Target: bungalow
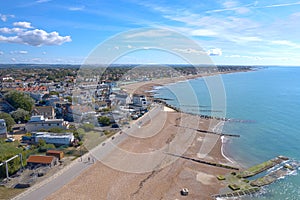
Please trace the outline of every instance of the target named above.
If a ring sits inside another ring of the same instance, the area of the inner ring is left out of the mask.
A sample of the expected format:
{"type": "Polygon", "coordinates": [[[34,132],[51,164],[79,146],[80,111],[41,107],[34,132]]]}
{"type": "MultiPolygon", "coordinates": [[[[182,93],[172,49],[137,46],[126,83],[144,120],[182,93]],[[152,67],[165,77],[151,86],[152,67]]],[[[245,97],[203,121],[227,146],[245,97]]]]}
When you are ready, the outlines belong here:
{"type": "Polygon", "coordinates": [[[31,155],[27,160],[27,166],[32,167],[43,166],[47,166],[51,167],[56,165],[58,160],[59,159],[53,156],[47,156],[35,155],[31,155]]]}
{"type": "Polygon", "coordinates": [[[67,122],[62,119],[45,119],[44,116],[36,115],[38,116],[32,116],[30,120],[26,123],[25,127],[28,132],[33,132],[38,131],[42,129],[48,130],[52,128],[56,128],[67,129],[69,128],[69,126],[68,122],[67,122]]]}

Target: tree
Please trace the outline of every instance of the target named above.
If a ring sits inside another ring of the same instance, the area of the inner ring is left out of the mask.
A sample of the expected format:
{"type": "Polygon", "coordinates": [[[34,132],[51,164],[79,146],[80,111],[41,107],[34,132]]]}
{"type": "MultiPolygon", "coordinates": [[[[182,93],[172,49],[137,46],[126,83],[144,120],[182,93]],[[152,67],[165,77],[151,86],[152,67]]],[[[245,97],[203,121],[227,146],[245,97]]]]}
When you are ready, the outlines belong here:
{"type": "Polygon", "coordinates": [[[21,108],[27,111],[31,112],[33,108],[34,104],[34,100],[28,95],[24,93],[16,91],[9,91],[5,96],[5,100],[9,103],[15,108],[21,108]]]}
{"type": "Polygon", "coordinates": [[[30,113],[27,111],[21,108],[16,109],[18,110],[12,112],[11,115],[15,122],[18,123],[20,121],[22,123],[23,123],[27,122],[30,118],[30,113]]]}
{"type": "Polygon", "coordinates": [[[14,119],[12,118],[10,114],[2,112],[0,112],[0,119],[4,119],[6,123],[7,129],[9,131],[11,131],[12,127],[15,123],[14,119]]]}
{"type": "Polygon", "coordinates": [[[98,122],[104,126],[106,126],[110,125],[110,118],[106,116],[102,116],[98,118],[98,122]]]}
{"type": "Polygon", "coordinates": [[[54,95],[59,96],[59,92],[55,91],[51,91],[50,90],[49,95],[54,95]]]}

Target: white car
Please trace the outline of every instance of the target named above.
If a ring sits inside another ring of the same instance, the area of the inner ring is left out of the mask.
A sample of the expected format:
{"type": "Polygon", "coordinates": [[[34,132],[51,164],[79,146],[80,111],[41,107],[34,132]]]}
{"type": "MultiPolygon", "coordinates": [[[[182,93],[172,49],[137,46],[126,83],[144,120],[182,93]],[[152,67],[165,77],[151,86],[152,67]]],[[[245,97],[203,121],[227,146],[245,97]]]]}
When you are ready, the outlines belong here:
{"type": "Polygon", "coordinates": [[[4,141],[7,142],[14,142],[16,140],[13,138],[8,138],[4,141]]]}

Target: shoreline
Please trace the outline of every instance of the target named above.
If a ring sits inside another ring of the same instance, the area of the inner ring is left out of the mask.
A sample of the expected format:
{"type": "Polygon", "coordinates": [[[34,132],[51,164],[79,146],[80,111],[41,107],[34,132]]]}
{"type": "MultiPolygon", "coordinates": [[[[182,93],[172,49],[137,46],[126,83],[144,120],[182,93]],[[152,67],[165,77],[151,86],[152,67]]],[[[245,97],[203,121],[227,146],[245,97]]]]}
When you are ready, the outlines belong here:
{"type": "MultiPolygon", "coordinates": [[[[147,97],[152,99],[154,95],[153,95],[157,89],[157,87],[164,87],[171,84],[175,84],[186,81],[193,80],[210,76],[215,76],[225,74],[243,73],[256,71],[258,69],[252,68],[248,69],[250,70],[237,70],[221,72],[215,72],[211,74],[200,74],[189,76],[182,77],[168,78],[159,79],[148,81],[133,83],[126,85],[122,85],[121,88],[130,94],[136,93],[145,95],[147,97]],[[159,83],[155,83],[155,81],[159,81],[159,83]]],[[[222,144],[220,151],[223,157],[231,163],[236,165],[244,169],[243,164],[241,164],[235,160],[233,156],[226,153],[225,147],[226,145],[224,136],[223,135],[220,139],[220,140],[222,144]]],[[[225,122],[219,121],[224,124],[223,125],[224,127],[225,122]]],[[[230,140],[230,137],[226,139],[230,140]]],[[[214,131],[212,132],[216,132],[218,131],[214,131]]],[[[189,114],[191,113],[186,113],[189,114]]]]}
{"type": "Polygon", "coordinates": [[[121,85],[120,88],[126,92],[126,93],[131,94],[135,93],[142,94],[148,97],[151,97],[151,92],[148,91],[154,91],[154,87],[163,87],[170,84],[175,84],[181,82],[202,78],[219,75],[226,74],[240,73],[249,72],[255,71],[255,69],[251,68],[248,70],[236,70],[221,72],[215,72],[208,74],[203,74],[189,75],[169,78],[165,78],[155,79],[147,81],[143,81],[132,83],[121,85]]]}
{"type": "MultiPolygon", "coordinates": [[[[56,199],[57,197],[61,197],[61,199],[67,199],[71,196],[88,198],[95,197],[95,198],[104,197],[93,188],[85,188],[84,183],[96,182],[101,185],[111,185],[107,189],[103,191],[106,195],[111,195],[119,199],[120,195],[110,190],[121,190],[118,192],[126,196],[132,198],[132,194],[137,197],[132,199],[145,199],[145,194],[148,190],[153,192],[156,191],[161,191],[157,194],[161,198],[166,199],[163,197],[175,197],[180,198],[177,193],[180,188],[175,185],[171,186],[170,181],[175,179],[179,182],[182,182],[182,187],[185,185],[189,185],[190,189],[195,191],[194,184],[200,184],[202,189],[195,194],[197,198],[211,198],[211,195],[218,193],[224,186],[216,180],[216,175],[228,172],[228,169],[224,169],[216,167],[210,167],[205,165],[192,163],[183,159],[179,158],[175,161],[175,165],[168,166],[163,169],[158,171],[156,176],[147,178],[147,182],[153,182],[145,187],[142,180],[140,183],[141,189],[144,193],[140,194],[132,191],[131,187],[126,190],[120,188],[119,184],[108,179],[119,180],[127,179],[127,184],[135,188],[137,183],[147,174],[130,174],[120,171],[116,171],[112,168],[108,169],[109,167],[99,161],[89,170],[82,172],[79,176],[51,195],[46,199],[56,199]],[[173,168],[178,169],[177,173],[168,174],[169,182],[159,184],[166,185],[162,188],[166,190],[158,189],[155,185],[159,182],[158,177],[165,173],[160,171],[170,170],[173,168]],[[195,172],[197,178],[182,179],[181,174],[191,174],[190,170],[191,170],[194,178],[195,172]],[[98,182],[94,178],[104,180],[104,182],[98,182]],[[188,171],[185,169],[187,166],[191,169],[188,171]],[[99,171],[108,171],[103,173],[99,174],[99,171]],[[89,190],[93,190],[94,194],[89,190]],[[77,189],[79,191],[74,193],[77,189]]],[[[133,93],[139,91],[149,97],[149,88],[153,90],[153,86],[163,86],[167,84],[176,83],[180,81],[187,81],[187,80],[200,78],[204,76],[203,74],[195,76],[181,77],[174,79],[162,79],[157,83],[153,81],[135,83],[122,86],[127,93],[133,93]]],[[[130,140],[127,139],[120,144],[120,147],[128,151],[137,153],[142,152],[147,152],[146,147],[153,149],[157,148],[157,145],[166,139],[154,139],[152,137],[144,139],[146,141],[141,141],[137,138],[133,138],[129,136],[130,140]],[[144,147],[139,144],[144,142],[144,147]]],[[[219,136],[212,150],[207,154],[206,161],[226,164],[237,164],[224,155],[223,148],[224,145],[222,137],[219,136]]],[[[199,116],[196,116],[181,112],[168,112],[167,116],[177,115],[178,116],[189,116],[194,119],[198,118],[206,129],[212,121],[216,122],[216,120],[210,119],[200,119],[199,116]]],[[[198,138],[189,149],[189,150],[182,155],[187,156],[191,156],[198,151],[194,146],[198,147],[202,144],[201,140],[206,135],[202,133],[198,138]]],[[[171,136],[171,142],[174,138],[173,134],[167,134],[167,128],[164,128],[163,133],[159,134],[162,138],[171,136]]],[[[217,120],[218,123],[212,129],[217,129],[225,123],[217,120]]],[[[226,73],[222,72],[219,73],[209,74],[206,76],[212,76],[226,73]]],[[[151,124],[144,127],[151,132],[151,124]]],[[[244,71],[234,71],[232,72],[225,72],[228,73],[246,72],[244,71]]],[[[167,127],[174,122],[167,122],[167,127]]],[[[213,136],[208,136],[208,138],[213,138],[213,136]]],[[[131,165],[130,161],[126,163],[131,165]]],[[[169,141],[170,137],[166,140],[169,141]]]]}
{"type": "MultiPolygon", "coordinates": [[[[105,199],[109,196],[113,199],[148,199],[150,194],[152,199],[159,199],[182,198],[179,191],[184,187],[188,187],[190,191],[188,199],[211,199],[211,195],[218,193],[220,189],[225,186],[217,180],[216,175],[230,172],[232,170],[191,161],[184,158],[190,158],[203,160],[209,162],[224,164],[228,164],[227,160],[221,155],[221,149],[222,143],[219,136],[212,150],[202,159],[197,157],[197,153],[204,142],[204,138],[211,140],[215,139],[215,135],[207,135],[188,128],[174,126],[179,123],[178,118],[187,122],[191,122],[191,128],[200,119],[198,126],[202,129],[208,129],[211,119],[204,119],[184,113],[176,112],[168,109],[164,109],[148,122],[144,123],[135,133],[138,137],[142,132],[145,138],[134,137],[134,133],[118,145],[119,148],[129,152],[138,153],[146,153],[161,149],[161,147],[177,141],[177,148],[181,146],[181,142],[186,145],[185,139],[189,139],[192,133],[193,137],[187,149],[183,152],[182,157],[172,156],[172,146],[168,147],[171,154],[163,154],[165,160],[174,159],[173,162],[158,169],[149,170],[141,173],[132,173],[120,170],[106,164],[105,160],[101,160],[92,165],[90,169],[83,172],[76,178],[51,195],[46,199],[68,199],[72,198],[105,199]],[[166,120],[163,126],[155,136],[147,137],[147,134],[152,134],[158,123],[164,119],[166,120]],[[104,190],[98,191],[99,187],[104,190]]],[[[119,163],[119,166],[126,167],[138,166],[141,167],[148,167],[147,158],[145,161],[132,159],[127,156],[120,156],[119,151],[111,151],[108,156],[107,159],[113,163],[119,163]]],[[[151,162],[152,163],[156,161],[155,157],[151,162]]],[[[215,127],[218,123],[215,121],[215,127]]]]}

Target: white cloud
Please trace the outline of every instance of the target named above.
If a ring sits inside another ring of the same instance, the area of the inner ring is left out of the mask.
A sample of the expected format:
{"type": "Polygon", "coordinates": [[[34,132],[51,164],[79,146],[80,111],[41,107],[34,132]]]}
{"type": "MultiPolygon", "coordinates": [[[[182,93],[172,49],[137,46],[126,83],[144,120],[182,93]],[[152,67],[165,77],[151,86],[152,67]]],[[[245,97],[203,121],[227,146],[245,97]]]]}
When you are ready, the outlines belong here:
{"type": "Polygon", "coordinates": [[[2,51],[0,51],[0,55],[3,55],[5,53],[2,51]]]}
{"type": "Polygon", "coordinates": [[[27,54],[28,52],[29,51],[21,50],[19,51],[10,51],[10,54],[27,54]]]}
{"type": "Polygon", "coordinates": [[[50,2],[52,0],[37,0],[36,3],[43,3],[50,2]]]}
{"type": "Polygon", "coordinates": [[[250,12],[250,10],[251,9],[247,8],[253,6],[253,4],[241,5],[239,5],[239,2],[231,0],[225,2],[221,5],[225,8],[221,9],[217,9],[206,11],[206,13],[213,13],[229,11],[233,11],[239,14],[244,14],[250,12]]]}
{"type": "Polygon", "coordinates": [[[30,28],[34,28],[32,27],[30,22],[14,22],[13,25],[16,26],[29,29],[30,28]]]}
{"type": "Polygon", "coordinates": [[[226,8],[232,8],[237,6],[239,4],[235,1],[227,1],[223,3],[223,6],[226,8]]]}
{"type": "Polygon", "coordinates": [[[0,13],[0,19],[4,22],[6,22],[9,17],[13,18],[16,16],[12,15],[5,15],[0,13]]]}
{"type": "Polygon", "coordinates": [[[191,33],[191,35],[196,36],[214,36],[218,35],[215,31],[207,29],[196,29],[198,30],[193,30],[191,33]]]}
{"type": "Polygon", "coordinates": [[[221,56],[222,54],[222,50],[219,48],[213,48],[215,49],[211,49],[207,51],[207,54],[210,56],[221,56]]]}
{"type": "Polygon", "coordinates": [[[1,29],[0,27],[0,32],[6,34],[20,33],[20,32],[24,31],[24,29],[18,28],[12,28],[2,27],[1,29]]]}
{"type": "Polygon", "coordinates": [[[16,58],[11,58],[12,63],[13,62],[16,62],[16,58]]]}
{"type": "Polygon", "coordinates": [[[40,58],[33,58],[32,61],[35,62],[41,62],[43,60],[40,58]]]}
{"type": "Polygon", "coordinates": [[[29,52],[27,51],[22,50],[18,52],[21,54],[27,54],[29,52]]]}
{"type": "Polygon", "coordinates": [[[66,42],[70,42],[72,37],[68,36],[60,36],[58,32],[53,32],[49,33],[43,30],[37,29],[33,30],[25,31],[20,32],[15,36],[8,37],[0,35],[0,42],[16,43],[20,44],[24,44],[34,46],[53,45],[60,45],[66,42]]]}
{"type": "Polygon", "coordinates": [[[293,42],[286,40],[275,40],[270,42],[273,44],[279,45],[283,45],[296,48],[300,48],[300,45],[297,44],[293,42]]]}
{"type": "Polygon", "coordinates": [[[170,34],[170,32],[169,31],[159,30],[148,30],[144,31],[135,33],[129,34],[126,35],[126,38],[130,38],[147,37],[160,37],[169,36],[170,34]]]}
{"type": "Polygon", "coordinates": [[[173,51],[181,53],[192,54],[203,55],[207,53],[204,51],[194,49],[190,48],[184,49],[175,48],[171,50],[173,50],[173,51]]]}
{"type": "Polygon", "coordinates": [[[298,2],[290,3],[278,4],[274,4],[266,6],[260,7],[262,8],[266,8],[281,7],[292,6],[296,5],[300,5],[300,4],[299,0],[298,2]]]}
{"type": "Polygon", "coordinates": [[[71,11],[79,11],[84,10],[85,6],[80,6],[78,7],[73,7],[67,8],[71,11]]]}
{"type": "Polygon", "coordinates": [[[237,55],[236,54],[234,55],[225,56],[225,57],[230,58],[241,58],[243,56],[237,55]]]}

